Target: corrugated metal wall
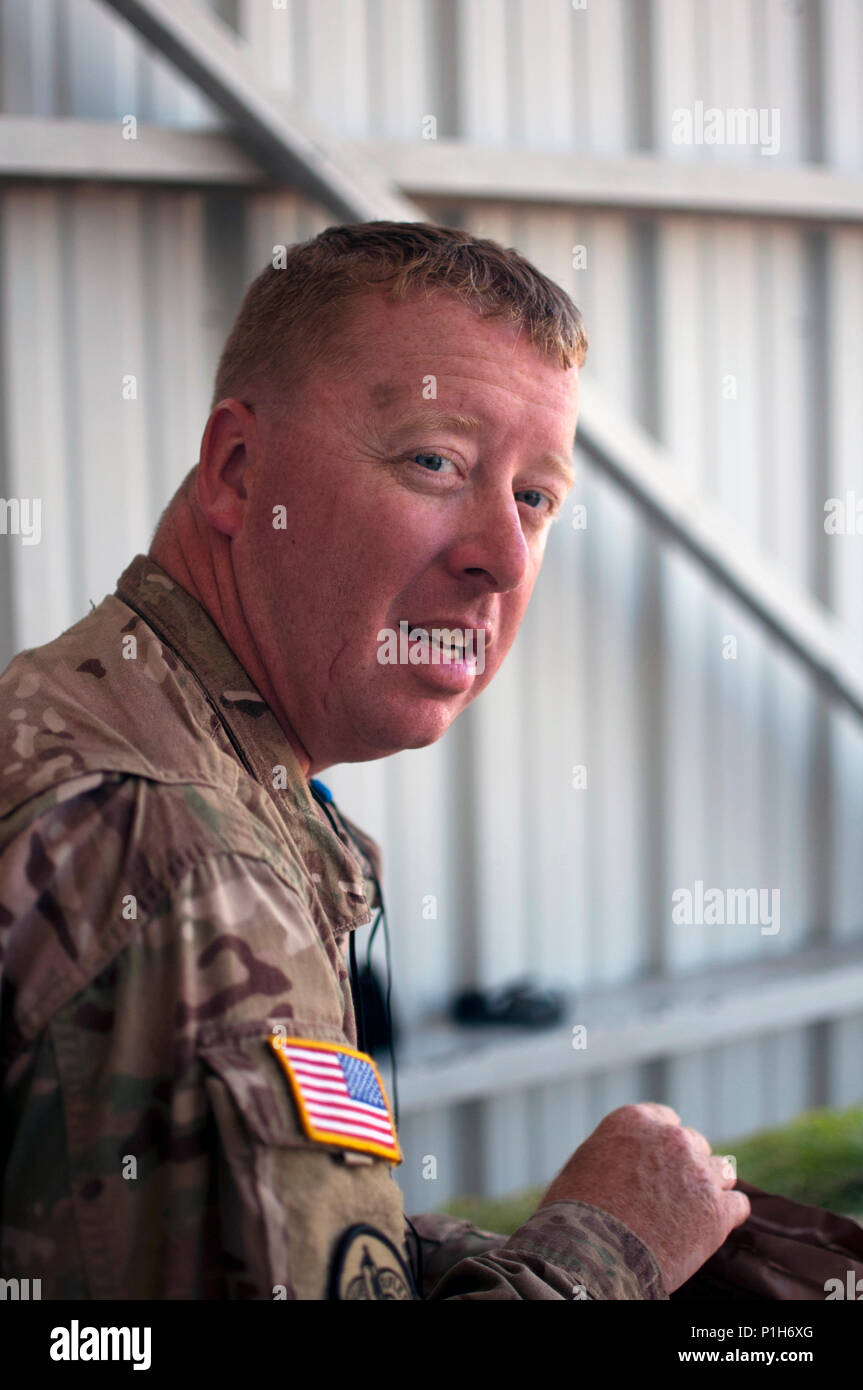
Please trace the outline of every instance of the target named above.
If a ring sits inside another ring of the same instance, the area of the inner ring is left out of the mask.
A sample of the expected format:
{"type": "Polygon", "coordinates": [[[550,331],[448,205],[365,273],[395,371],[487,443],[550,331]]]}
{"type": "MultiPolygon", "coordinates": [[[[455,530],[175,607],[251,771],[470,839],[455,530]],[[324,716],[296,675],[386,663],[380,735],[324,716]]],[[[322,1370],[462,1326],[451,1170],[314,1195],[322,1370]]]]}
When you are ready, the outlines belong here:
{"type": "MultiPolygon", "coordinates": [[[[862,929],[863,732],[815,693],[806,677],[686,560],[666,552],[614,488],[582,461],[566,518],[554,531],[532,605],[511,656],[493,686],[436,747],[327,774],[344,807],[384,843],[397,1012],[419,1029],[462,983],[499,984],[528,971],[579,994],[646,975],[791,952],[805,942],[852,937],[862,929]],[[700,879],[709,885],[780,888],[781,932],[671,925],[671,891],[700,879]],[[587,504],[587,529],[569,524],[575,502],[587,504]],[[587,790],[572,788],[574,765],[587,766],[587,790]],[[726,636],[737,637],[737,660],[722,658],[726,636]],[[437,919],[422,916],[426,895],[437,898],[437,919]]],[[[268,260],[273,244],[308,237],[331,219],[296,195],[19,184],[2,192],[3,496],[43,497],[43,544],[6,547],[13,621],[0,656],[48,639],[110,590],[132,552],[145,548],[161,507],[196,457],[216,356],[245,282],[268,260]]],[[[863,229],[693,215],[652,216],[471,202],[428,211],[519,248],[568,289],[584,311],[592,343],[587,373],[676,454],[682,476],[722,503],[756,541],[843,619],[849,638],[863,650],[863,539],[824,535],[823,501],[862,486],[859,366],[863,344],[863,229]],[[573,269],[574,246],[586,247],[586,268],[573,269]]],[[[855,0],[591,0],[583,11],[562,0],[293,0],[217,7],[258,50],[262,74],[341,136],[419,139],[422,117],[435,114],[440,137],[604,155],[651,150],[669,159],[759,161],[755,149],[673,144],[671,112],[694,104],[780,108],[782,141],[775,163],[814,161],[857,171],[863,166],[863,7],[855,0]]],[[[715,1139],[784,1119],[810,1103],[846,1103],[860,1097],[861,1016],[593,1076],[561,1083],[405,1118],[402,1181],[411,1207],[431,1207],[459,1189],[497,1191],[544,1180],[609,1109],[630,1099],[663,1098],[715,1139]],[[422,1181],[421,1157],[438,1157],[437,1182],[422,1181]]],[[[195,127],[219,124],[216,112],[109,13],[89,0],[6,0],[0,9],[2,109],[8,113],[150,120],[195,127]]]]}

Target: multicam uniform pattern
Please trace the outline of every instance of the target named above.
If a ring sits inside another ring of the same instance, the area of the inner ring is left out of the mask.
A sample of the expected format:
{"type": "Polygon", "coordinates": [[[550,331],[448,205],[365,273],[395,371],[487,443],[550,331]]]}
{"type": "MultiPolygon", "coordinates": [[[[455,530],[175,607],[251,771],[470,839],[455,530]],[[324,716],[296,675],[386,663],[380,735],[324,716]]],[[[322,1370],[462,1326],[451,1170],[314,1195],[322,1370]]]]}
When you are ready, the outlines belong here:
{"type": "MultiPolygon", "coordinates": [[[[344,1297],[413,1293],[394,1268],[378,1279],[369,1250],[401,1252],[416,1277],[416,1240],[406,1229],[401,1194],[387,1159],[311,1141],[301,1127],[288,1084],[266,1041],[272,1031],[356,1046],[356,1027],[344,952],[349,933],[372,919],[377,846],[336,812],[337,835],[320,811],[281,728],[202,607],[150,559],[138,555],[103,602],[55,641],[18,655],[0,678],[0,1032],[3,1067],[2,1277],[42,1279],[42,1298],[313,1299],[340,1294],[333,1257],[355,1226],[375,1234],[345,1255],[344,1297]]],[[[561,1201],[539,1211],[510,1240],[439,1215],[414,1217],[423,1246],[424,1298],[665,1299],[660,1273],[651,1251],[617,1220],[587,1204],[561,1201]]]]}

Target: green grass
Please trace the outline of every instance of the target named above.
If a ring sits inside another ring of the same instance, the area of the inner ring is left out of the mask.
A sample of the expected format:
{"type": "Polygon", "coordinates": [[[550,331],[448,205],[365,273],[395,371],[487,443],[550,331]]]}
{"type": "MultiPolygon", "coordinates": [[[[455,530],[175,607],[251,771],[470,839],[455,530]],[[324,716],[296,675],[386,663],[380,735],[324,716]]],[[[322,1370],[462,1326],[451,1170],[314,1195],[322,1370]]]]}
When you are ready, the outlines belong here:
{"type": "MultiPolygon", "coordinates": [[[[735,1155],[739,1177],[762,1189],[863,1220],[863,1105],[844,1110],[815,1110],[802,1113],[791,1123],[736,1140],[710,1141],[714,1153],[735,1155]]],[[[447,1213],[469,1219],[482,1228],[509,1235],[534,1212],[546,1186],[518,1192],[499,1200],[465,1197],[454,1199],[443,1208],[447,1213]]]]}

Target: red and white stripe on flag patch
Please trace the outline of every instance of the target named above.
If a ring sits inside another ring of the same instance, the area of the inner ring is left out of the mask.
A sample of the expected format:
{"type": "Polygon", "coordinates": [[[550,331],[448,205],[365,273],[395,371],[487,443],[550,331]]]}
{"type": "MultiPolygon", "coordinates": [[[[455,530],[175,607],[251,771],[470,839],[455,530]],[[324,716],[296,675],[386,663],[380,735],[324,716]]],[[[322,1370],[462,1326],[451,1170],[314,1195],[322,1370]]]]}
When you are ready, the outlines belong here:
{"type": "Polygon", "coordinates": [[[378,1154],[399,1165],[403,1160],[381,1078],[371,1057],[348,1046],[329,1042],[271,1034],[268,1042],[286,1072],[298,1108],[303,1128],[308,1137],[320,1142],[378,1154]]]}

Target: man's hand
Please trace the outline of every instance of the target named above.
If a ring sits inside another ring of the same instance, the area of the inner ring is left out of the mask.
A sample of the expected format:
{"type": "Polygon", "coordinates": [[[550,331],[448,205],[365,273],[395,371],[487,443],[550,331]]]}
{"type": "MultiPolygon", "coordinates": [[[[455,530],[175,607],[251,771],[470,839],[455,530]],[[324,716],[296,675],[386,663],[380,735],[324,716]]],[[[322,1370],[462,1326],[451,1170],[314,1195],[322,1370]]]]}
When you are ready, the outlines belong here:
{"type": "Polygon", "coordinates": [[[683,1126],[674,1109],[658,1103],[624,1105],[608,1114],[572,1156],[550,1186],[539,1206],[565,1199],[587,1202],[617,1217],[653,1251],[660,1267],[666,1291],[670,1294],[695,1273],[723,1243],[731,1230],[745,1221],[752,1209],[744,1193],[731,1191],[737,1179],[726,1160],[712,1153],[708,1141],[696,1130],[683,1126]]]}

